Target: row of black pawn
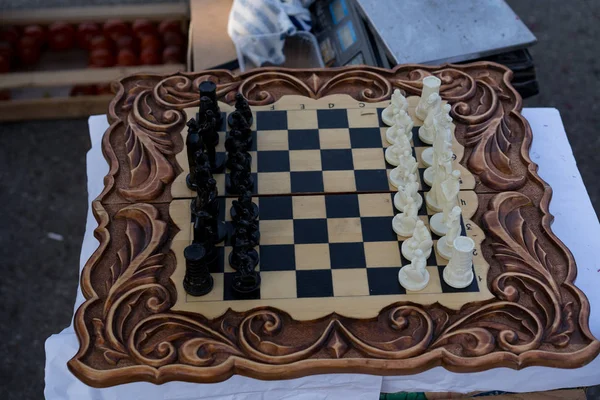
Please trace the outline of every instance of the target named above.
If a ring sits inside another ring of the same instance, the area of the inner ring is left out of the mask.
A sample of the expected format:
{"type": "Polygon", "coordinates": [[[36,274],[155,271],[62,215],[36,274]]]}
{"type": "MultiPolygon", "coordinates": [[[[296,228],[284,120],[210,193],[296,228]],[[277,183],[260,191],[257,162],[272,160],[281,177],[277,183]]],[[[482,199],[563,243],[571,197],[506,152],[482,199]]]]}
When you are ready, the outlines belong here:
{"type": "Polygon", "coordinates": [[[225,146],[228,153],[227,160],[217,155],[215,149],[219,142],[218,127],[222,126],[221,116],[216,97],[216,84],[207,80],[199,85],[201,99],[199,114],[188,122],[188,136],[186,143],[190,172],[186,180],[188,187],[197,193],[191,204],[191,216],[194,229],[194,242],[183,251],[186,262],[186,274],[184,280],[184,288],[190,295],[201,296],[211,292],[214,283],[209,271],[214,268],[219,261],[216,245],[224,240],[227,234],[224,221],[219,221],[220,206],[217,200],[218,193],[212,173],[221,172],[226,164],[230,171],[227,181],[227,192],[239,194],[239,198],[233,201],[231,212],[234,228],[230,238],[233,248],[229,258],[229,263],[236,272],[233,279],[232,289],[240,293],[248,293],[257,290],[260,285],[260,276],[255,269],[259,260],[258,254],[254,247],[258,245],[260,236],[258,228],[258,207],[252,201],[251,192],[254,184],[251,174],[251,157],[248,152],[252,143],[251,127],[252,121],[252,114],[247,102],[240,93],[236,97],[236,111],[230,114],[228,121],[231,128],[225,146]]]}

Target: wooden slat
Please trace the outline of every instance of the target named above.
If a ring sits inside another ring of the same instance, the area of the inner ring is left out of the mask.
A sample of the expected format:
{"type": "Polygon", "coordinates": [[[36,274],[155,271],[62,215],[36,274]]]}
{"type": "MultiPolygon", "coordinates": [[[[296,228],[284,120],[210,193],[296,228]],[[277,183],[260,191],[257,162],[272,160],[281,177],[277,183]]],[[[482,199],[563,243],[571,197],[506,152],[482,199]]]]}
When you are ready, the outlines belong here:
{"type": "Polygon", "coordinates": [[[62,70],[60,71],[41,71],[21,73],[12,73],[0,75],[0,90],[5,89],[32,87],[45,87],[68,86],[82,84],[88,84],[107,83],[113,80],[137,73],[168,74],[187,70],[184,64],[167,64],[165,65],[151,66],[119,67],[95,69],[62,70]]]}
{"type": "Polygon", "coordinates": [[[35,23],[40,24],[49,24],[58,21],[62,21],[72,23],[77,23],[87,21],[103,21],[113,18],[118,18],[122,20],[129,21],[139,18],[143,18],[156,21],[171,19],[189,18],[189,4],[185,2],[178,3],[164,3],[148,5],[93,6],[87,7],[74,7],[39,9],[32,8],[25,10],[3,10],[0,14],[0,25],[23,25],[35,23]]]}
{"type": "Polygon", "coordinates": [[[114,95],[99,95],[97,96],[83,96],[59,98],[51,98],[28,100],[0,101],[0,121],[18,121],[31,120],[54,119],[85,117],[91,115],[102,114],[106,114],[108,110],[108,106],[114,95]]]}

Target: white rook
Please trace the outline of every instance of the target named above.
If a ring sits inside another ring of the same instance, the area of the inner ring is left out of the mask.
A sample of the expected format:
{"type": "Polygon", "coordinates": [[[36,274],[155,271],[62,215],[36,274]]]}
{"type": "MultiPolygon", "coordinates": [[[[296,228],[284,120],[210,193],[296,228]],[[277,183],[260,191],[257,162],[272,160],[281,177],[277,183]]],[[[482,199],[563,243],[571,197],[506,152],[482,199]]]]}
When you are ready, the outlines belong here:
{"type": "Polygon", "coordinates": [[[441,80],[434,76],[428,76],[422,79],[423,84],[422,93],[419,102],[415,111],[418,118],[424,121],[427,116],[429,106],[427,102],[429,96],[433,93],[439,94],[441,84],[441,80]]]}
{"type": "Polygon", "coordinates": [[[459,289],[464,288],[470,285],[474,277],[472,267],[473,251],[475,247],[475,243],[470,237],[460,236],[454,240],[453,245],[452,255],[448,264],[443,271],[443,280],[450,286],[459,289]]]}

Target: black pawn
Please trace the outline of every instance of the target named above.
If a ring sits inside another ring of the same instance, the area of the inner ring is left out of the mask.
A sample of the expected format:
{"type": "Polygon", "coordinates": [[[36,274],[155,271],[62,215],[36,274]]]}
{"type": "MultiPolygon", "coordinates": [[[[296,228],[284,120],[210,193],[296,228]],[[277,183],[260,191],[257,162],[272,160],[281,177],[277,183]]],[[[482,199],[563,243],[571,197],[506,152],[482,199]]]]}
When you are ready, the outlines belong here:
{"type": "Polygon", "coordinates": [[[206,96],[211,100],[212,104],[212,110],[215,115],[217,124],[216,126],[220,127],[222,123],[221,114],[218,104],[217,99],[217,93],[216,95],[217,86],[214,82],[206,80],[199,84],[200,97],[206,96]]]}
{"type": "MultiPolygon", "coordinates": [[[[249,127],[252,126],[253,121],[253,117],[252,112],[247,101],[241,93],[237,93],[235,97],[236,101],[235,104],[235,108],[241,115],[247,123],[249,127]]],[[[230,127],[234,127],[235,123],[231,112],[228,117],[228,123],[230,127]]]]}
{"type": "Polygon", "coordinates": [[[199,127],[194,119],[190,119],[187,124],[188,128],[188,135],[186,139],[186,148],[188,159],[189,173],[186,177],[186,181],[187,187],[191,190],[196,190],[197,185],[196,180],[195,171],[196,173],[196,153],[202,149],[202,141],[201,137],[199,133],[199,127]]]}
{"type": "Polygon", "coordinates": [[[195,243],[186,247],[184,251],[184,256],[186,260],[186,272],[183,283],[184,288],[187,293],[193,296],[202,296],[208,293],[212,290],[214,282],[212,277],[209,272],[206,257],[207,254],[205,248],[201,245],[195,243]]]}
{"type": "Polygon", "coordinates": [[[218,173],[223,171],[226,162],[225,158],[225,154],[222,153],[216,154],[216,147],[219,142],[219,137],[216,125],[216,117],[212,110],[207,110],[205,114],[205,121],[200,128],[200,133],[209,161],[212,174],[213,173],[218,173]]]}

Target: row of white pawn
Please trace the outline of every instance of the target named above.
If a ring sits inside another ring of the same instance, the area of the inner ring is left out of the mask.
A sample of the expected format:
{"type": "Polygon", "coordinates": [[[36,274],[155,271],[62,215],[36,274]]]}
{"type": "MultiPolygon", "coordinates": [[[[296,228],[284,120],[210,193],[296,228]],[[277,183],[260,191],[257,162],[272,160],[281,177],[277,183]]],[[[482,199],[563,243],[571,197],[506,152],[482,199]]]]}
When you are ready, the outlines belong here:
{"type": "MultiPolygon", "coordinates": [[[[475,245],[472,239],[460,236],[461,208],[457,205],[460,186],[460,171],[452,169],[452,119],[449,114],[451,107],[447,104],[442,106],[439,94],[440,80],[436,77],[430,76],[423,79],[423,92],[415,112],[424,122],[419,131],[419,140],[434,146],[423,150],[422,159],[427,168],[424,174],[424,180],[432,189],[425,195],[427,206],[437,212],[430,220],[431,230],[441,237],[436,246],[439,255],[450,260],[443,273],[444,280],[449,285],[456,288],[463,288],[469,286],[473,280],[472,263],[472,253],[475,245]]],[[[429,229],[418,216],[418,211],[422,205],[423,199],[419,193],[417,161],[412,154],[412,130],[414,122],[407,112],[408,102],[397,88],[393,93],[391,104],[383,111],[382,118],[385,123],[392,126],[386,131],[386,139],[392,145],[386,149],[385,156],[387,162],[397,167],[390,172],[390,182],[399,189],[394,198],[394,205],[401,213],[395,216],[392,222],[393,229],[400,236],[409,237],[401,246],[402,255],[412,263],[401,268],[399,272],[399,281],[402,286],[409,290],[417,291],[425,288],[429,281],[429,274],[426,268],[427,258],[431,255],[433,243],[429,229]]]]}

